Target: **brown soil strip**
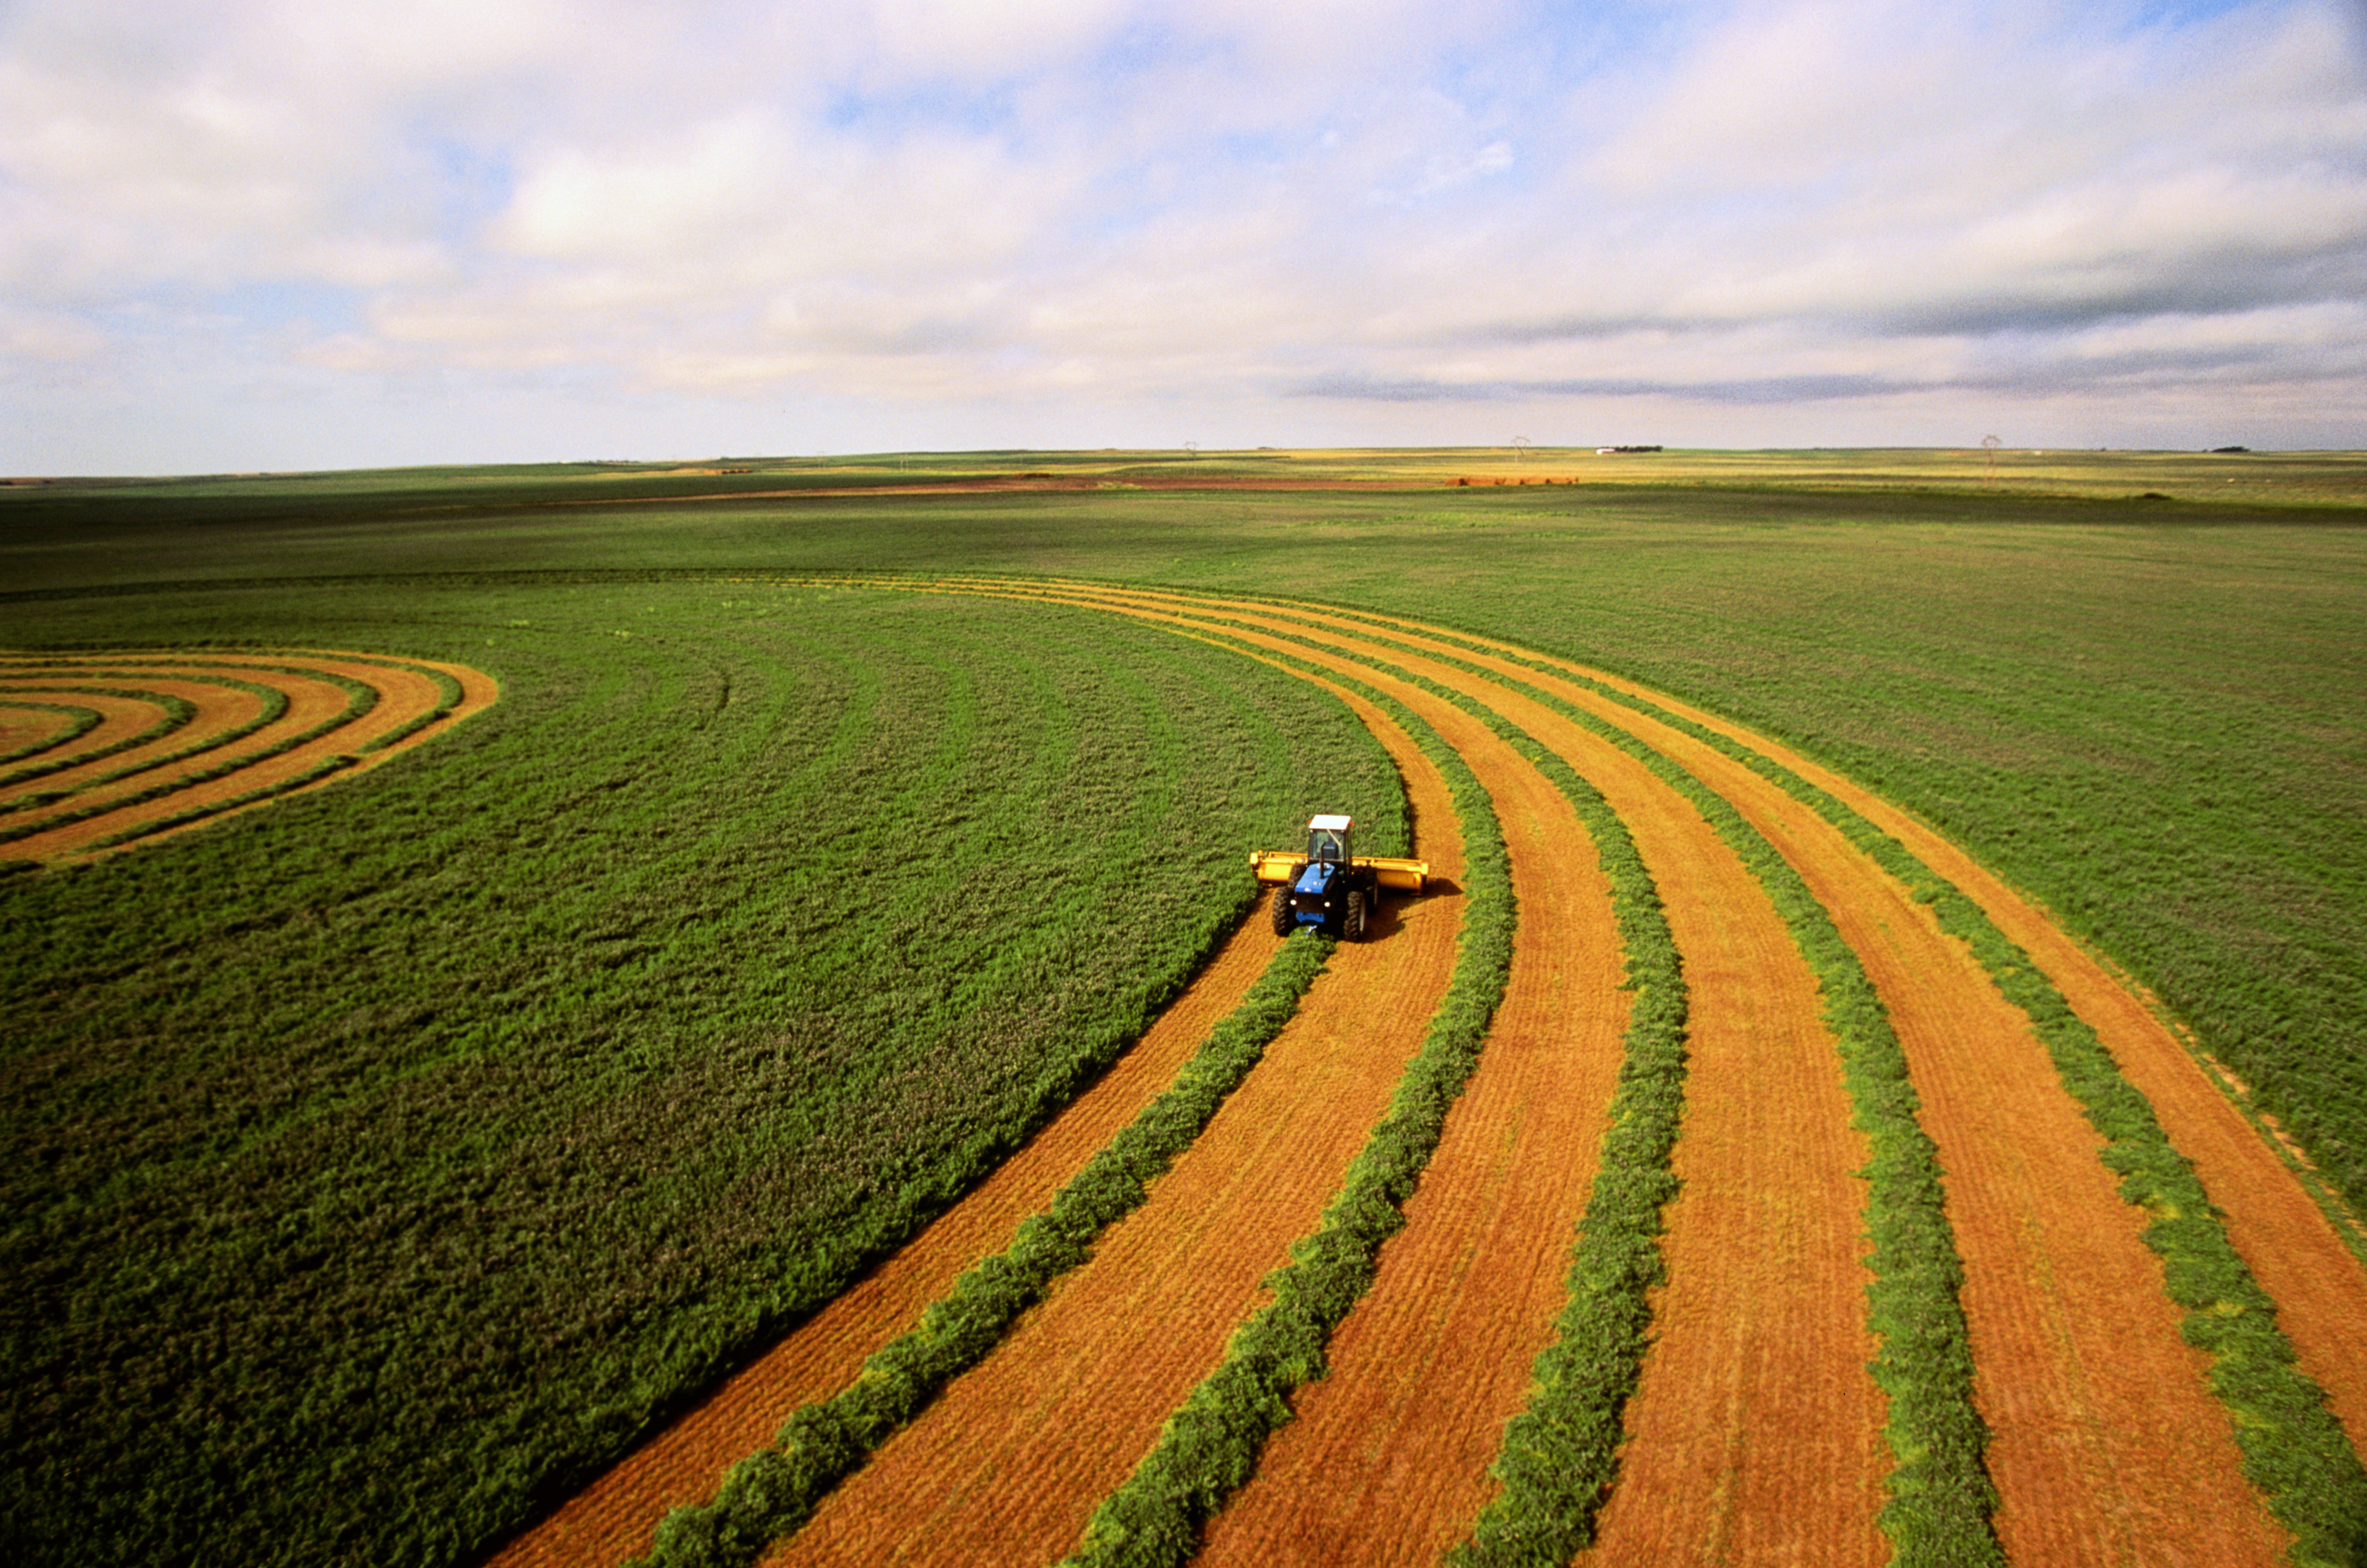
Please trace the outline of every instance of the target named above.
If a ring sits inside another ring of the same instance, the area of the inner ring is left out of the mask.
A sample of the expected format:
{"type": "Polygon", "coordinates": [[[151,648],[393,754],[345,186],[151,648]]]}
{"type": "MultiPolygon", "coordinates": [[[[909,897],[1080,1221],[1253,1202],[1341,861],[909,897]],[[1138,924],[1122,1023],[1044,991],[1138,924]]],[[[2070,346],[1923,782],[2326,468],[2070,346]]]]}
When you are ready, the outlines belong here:
{"type": "MultiPolygon", "coordinates": [[[[212,743],[220,736],[257,718],[264,710],[264,699],[258,695],[201,679],[176,678],[140,675],[139,688],[156,696],[179,698],[195,705],[198,710],[189,722],[145,744],[30,779],[0,794],[0,801],[81,789],[88,780],[142,767],[161,758],[212,743]]],[[[134,735],[153,725],[164,714],[160,703],[92,698],[85,704],[96,708],[108,703],[139,710],[145,717],[119,733],[134,735]]],[[[111,718],[84,738],[83,749],[111,743],[119,734],[111,718]]],[[[44,809],[53,812],[70,812],[98,799],[96,795],[81,795],[44,809]]],[[[207,766],[202,758],[192,758],[181,765],[185,770],[207,766]]],[[[125,788],[147,787],[126,780],[125,788]]]]}
{"type": "MultiPolygon", "coordinates": [[[[425,670],[438,669],[460,682],[464,699],[451,715],[330,777],[334,779],[373,767],[488,705],[498,692],[491,677],[461,665],[382,663],[347,653],[264,651],[220,654],[105,653],[86,656],[90,667],[140,675],[143,687],[188,698],[201,706],[198,718],[153,748],[153,755],[164,756],[221,734],[255,716],[259,699],[211,682],[231,678],[273,687],[289,697],[289,708],[277,720],[236,743],[241,752],[259,751],[345,712],[351,699],[338,685],[276,666],[291,666],[360,681],[377,689],[379,699],[369,711],[318,738],[209,781],[56,827],[0,846],[6,858],[58,858],[93,853],[98,842],[126,829],[295,779],[323,762],[359,749],[437,708],[444,691],[425,670]]],[[[58,801],[46,812],[61,815],[141,793],[161,781],[154,768],[58,801]]],[[[175,766],[179,774],[209,771],[232,758],[217,747],[175,766]]],[[[93,766],[97,772],[114,772],[153,748],[143,747],[93,766]]],[[[134,842],[142,845],[186,829],[176,827],[134,842]]]]}
{"type": "Polygon", "coordinates": [[[1286,1261],[1288,1243],[1312,1230],[1420,1042],[1450,976],[1459,913],[1460,841],[1443,780],[1388,718],[1349,697],[1405,774],[1421,854],[1444,885],[1412,901],[1388,900],[1370,940],[1342,945],[1261,1063],[1135,1212],[1104,1235],[1091,1262],[1066,1277],[982,1366],[955,1381],[931,1408],[823,1503],[807,1528],[775,1549],[768,1563],[1012,1563],[1051,1561],[1073,1546],[1093,1509],[1151,1448],[1166,1417],[1218,1361],[1227,1337],[1263,1298],[1262,1278],[1286,1261]]]}
{"type": "Polygon", "coordinates": [[[1562,694],[1648,740],[1733,802],[1797,869],[1867,968],[1903,1044],[1946,1176],[1952,1221],[1968,1277],[1963,1295],[1976,1357],[1975,1396],[1993,1432],[1988,1461],[2004,1500],[1996,1523],[2010,1556],[2031,1562],[2136,1562],[2174,1540],[2198,1562],[2271,1564],[2291,1542],[2242,1476],[2230,1415],[2207,1392],[2208,1355],[2183,1343],[2158,1259],[2138,1238],[2146,1217],[2120,1200],[2092,1131],[2022,1015],[1997,992],[1964,945],[1940,932],[1935,917],[1811,811],[1719,752],[1573,685],[1562,694]]]}
{"type": "MultiPolygon", "coordinates": [[[[0,665],[0,683],[8,698],[27,701],[56,702],[91,709],[103,714],[101,722],[75,739],[72,755],[77,756],[123,741],[153,728],[165,716],[163,704],[135,697],[109,697],[75,688],[76,677],[49,674],[25,675],[0,665]]],[[[0,790],[0,802],[40,793],[55,786],[48,782],[69,770],[60,770],[0,790]]],[[[64,760],[61,757],[28,756],[2,771],[64,760]]]]}
{"type": "MultiPolygon", "coordinates": [[[[33,765],[40,759],[35,745],[45,751],[57,744],[75,720],[74,715],[34,708],[16,706],[0,697],[0,756],[24,752],[9,768],[33,765]]],[[[95,709],[96,704],[74,695],[22,694],[26,702],[58,702],[95,709]]]]}
{"type": "Polygon", "coordinates": [[[1927,825],[1841,777],[1738,726],[1603,676],[1596,676],[1752,746],[1838,798],[1899,841],[1935,872],[1972,899],[2058,988],[2077,1015],[2097,1031],[2129,1082],[2149,1101],[2173,1145],[2193,1164],[2212,1201],[2224,1210],[2230,1241],[2273,1301],[2302,1369],[2322,1387],[2354,1446],[2367,1452],[2367,1270],[2279,1155],[2146,1002],[2032,903],[1927,825]]]}
{"type": "Polygon", "coordinates": [[[1608,881],[1574,810],[1534,767],[1464,712],[1367,670],[1362,677],[1414,706],[1489,783],[1506,841],[1520,915],[1512,977],[1476,1073],[1449,1116],[1439,1147],[1405,1211],[1407,1228],[1383,1248],[1374,1288],[1343,1322],[1330,1346],[1330,1374],[1296,1396],[1296,1417],[1269,1441],[1255,1479],[1212,1524],[1201,1562],[1431,1563],[1460,1537],[1493,1487],[1486,1476],[1506,1422],[1524,1403],[1530,1364],[1550,1337],[1573,1231],[1593,1181],[1628,1008],[1608,881]]]}
{"type": "Polygon", "coordinates": [[[1214,959],[1110,1071],[971,1193],[771,1350],[497,1555],[491,1566],[618,1564],[647,1550],[667,1511],[713,1497],[730,1464],[771,1442],[788,1415],[801,1405],[834,1394],[855,1379],[866,1357],[917,1324],[922,1312],[971,1265],[1009,1246],[1022,1221],[1047,1207],[1059,1190],[1166,1087],[1214,1026],[1236,1008],[1270,960],[1277,944],[1261,908],[1234,933],[1214,959]]]}
{"type": "MultiPolygon", "coordinates": [[[[1889,1551],[1874,1522],[1887,1466],[1882,1395],[1863,1369],[1876,1347],[1864,1321],[1863,1138],[1852,1130],[1835,1044],[1818,1019],[1816,983],[1763,890],[1691,805],[1631,757],[1555,711],[1442,665],[1371,648],[1367,651],[1486,700],[1588,778],[1619,813],[1652,872],[1682,955],[1690,994],[1688,1106],[1674,1167],[1685,1183],[1662,1244],[1671,1280],[1658,1301],[1658,1340],[1628,1412],[1621,1484],[1602,1518],[1596,1557],[1603,1561],[1882,1562],[1889,1551]]],[[[1527,1278],[1497,1301],[1498,1319],[1453,1324],[1456,1334],[1513,1342],[1485,1403],[1432,1412],[1471,1452],[1452,1452],[1442,1436],[1367,1439],[1344,1420],[1322,1441],[1308,1437],[1362,1354],[1376,1378],[1418,1388],[1434,1381],[1410,1355],[1454,1298],[1406,1301],[1399,1322],[1360,1339],[1383,1287],[1342,1325],[1332,1378],[1304,1394],[1299,1418],[1272,1443],[1258,1479],[1210,1530],[1217,1561],[1429,1562],[1461,1535],[1494,1489],[1482,1473],[1558,1304],[1569,1233],[1594,1170],[1601,1111],[1621,1051],[1624,1006],[1562,1096],[1585,1107],[1582,1168],[1559,1232],[1514,1241],[1501,1233],[1474,1245],[1489,1274],[1527,1278]],[[1293,1531],[1280,1477],[1302,1446],[1293,1480],[1302,1521],[1293,1531]]],[[[1384,1253],[1384,1286],[1400,1251],[1423,1244],[1423,1220],[1447,1187],[1451,1142],[1477,1121],[1487,1075],[1512,1062],[1521,1038],[1510,996],[1481,1066],[1409,1212],[1409,1229],[1384,1253]]],[[[1450,738],[1495,790],[1506,787],[1505,748],[1468,719],[1450,738]]],[[[1559,944],[1524,885],[1516,952],[1523,959],[1559,944]]],[[[1556,879],[1600,875],[1583,839],[1540,861],[1556,879]]],[[[1616,970],[1579,994],[1599,1014],[1611,1014],[1616,970]]],[[[1530,1105],[1523,1114],[1569,1125],[1574,1107],[1530,1105]]],[[[1518,1147],[1503,1155],[1566,1159],[1578,1150],[1518,1147]]]]}

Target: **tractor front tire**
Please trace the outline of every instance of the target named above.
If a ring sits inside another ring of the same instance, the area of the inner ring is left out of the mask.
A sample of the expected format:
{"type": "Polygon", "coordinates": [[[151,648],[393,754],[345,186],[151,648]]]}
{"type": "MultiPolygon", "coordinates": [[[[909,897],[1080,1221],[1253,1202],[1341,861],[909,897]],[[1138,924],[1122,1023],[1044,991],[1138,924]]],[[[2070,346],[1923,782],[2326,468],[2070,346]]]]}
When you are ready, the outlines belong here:
{"type": "Polygon", "coordinates": [[[1349,941],[1358,941],[1364,937],[1366,921],[1366,894],[1361,890],[1347,892],[1342,916],[1342,932],[1343,938],[1349,941]]]}
{"type": "Polygon", "coordinates": [[[1291,903],[1291,885],[1286,882],[1275,887],[1271,903],[1271,918],[1274,930],[1277,936],[1287,937],[1292,931],[1294,924],[1291,903]]]}

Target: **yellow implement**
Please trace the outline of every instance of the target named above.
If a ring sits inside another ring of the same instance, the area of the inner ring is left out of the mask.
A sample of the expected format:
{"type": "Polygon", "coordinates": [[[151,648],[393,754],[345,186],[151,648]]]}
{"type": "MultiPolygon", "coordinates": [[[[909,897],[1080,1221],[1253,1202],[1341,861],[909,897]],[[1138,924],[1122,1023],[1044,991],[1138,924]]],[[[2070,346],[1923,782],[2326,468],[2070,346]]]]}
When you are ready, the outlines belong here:
{"type": "MultiPolygon", "coordinates": [[[[1365,857],[1353,857],[1349,863],[1353,870],[1374,870],[1380,885],[1390,889],[1418,892],[1423,888],[1428,870],[1427,861],[1407,858],[1365,857]]],[[[1278,883],[1289,881],[1294,868],[1305,863],[1306,857],[1298,851],[1255,851],[1250,855],[1250,864],[1259,882],[1278,883]]]]}

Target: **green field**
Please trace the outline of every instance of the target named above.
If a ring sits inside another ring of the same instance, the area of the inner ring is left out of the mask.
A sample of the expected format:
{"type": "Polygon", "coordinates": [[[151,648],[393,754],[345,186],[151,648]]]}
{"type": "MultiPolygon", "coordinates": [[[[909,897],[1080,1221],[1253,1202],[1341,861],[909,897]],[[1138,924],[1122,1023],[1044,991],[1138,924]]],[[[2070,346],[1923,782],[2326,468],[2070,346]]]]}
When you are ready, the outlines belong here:
{"type": "Polygon", "coordinates": [[[2148,985],[2292,1130],[2356,1204],[2367,1201],[2367,465],[2350,455],[2024,454],[1965,453],[1497,453],[1014,454],[708,462],[735,474],[578,466],[0,489],[0,645],[273,642],[465,661],[501,679],[503,701],[420,752],[353,781],[94,867],[0,878],[7,1267],[5,1543],[11,1561],[452,1562],[499,1538],[957,1192],[1122,1044],[1249,898],[1239,856],[1313,807],[1345,807],[1401,835],[1395,778],[1343,709],[1235,654],[1081,610],[733,579],[804,574],[1005,571],[1305,597],[1459,626],[1604,665],[1782,736],[1935,822],[2148,985]],[[1086,487],[975,494],[963,482],[1025,472],[1086,487]],[[1295,478],[1396,483],[1392,489],[1278,491],[1224,486],[1295,478]],[[908,495],[744,494],[851,484],[914,486],[908,495]]]}

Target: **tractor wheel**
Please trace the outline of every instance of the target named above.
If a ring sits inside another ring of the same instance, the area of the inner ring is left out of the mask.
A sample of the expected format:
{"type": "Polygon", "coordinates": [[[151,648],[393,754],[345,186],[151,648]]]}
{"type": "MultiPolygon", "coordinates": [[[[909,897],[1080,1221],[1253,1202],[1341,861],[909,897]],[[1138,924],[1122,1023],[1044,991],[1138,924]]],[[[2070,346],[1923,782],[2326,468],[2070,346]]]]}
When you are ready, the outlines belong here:
{"type": "Polygon", "coordinates": [[[1278,936],[1289,936],[1294,925],[1291,904],[1291,885],[1286,882],[1275,887],[1271,903],[1271,916],[1274,931],[1278,936]]]}
{"type": "Polygon", "coordinates": [[[1366,894],[1358,889],[1347,894],[1342,916],[1342,930],[1343,938],[1350,941],[1361,940],[1365,933],[1366,917],[1366,894]]]}

